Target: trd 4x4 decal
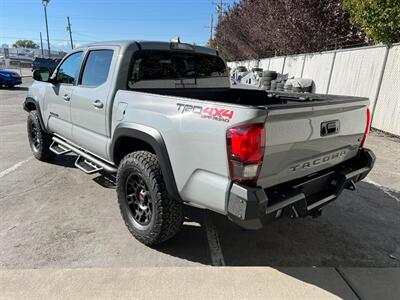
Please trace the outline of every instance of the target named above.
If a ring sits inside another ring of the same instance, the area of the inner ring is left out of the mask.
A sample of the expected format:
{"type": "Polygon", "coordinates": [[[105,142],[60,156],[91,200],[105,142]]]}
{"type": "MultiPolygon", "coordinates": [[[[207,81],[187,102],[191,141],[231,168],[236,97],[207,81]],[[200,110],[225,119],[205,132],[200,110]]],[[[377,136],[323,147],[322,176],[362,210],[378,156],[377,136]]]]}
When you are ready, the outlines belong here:
{"type": "Polygon", "coordinates": [[[234,112],[235,111],[226,109],[211,107],[207,107],[191,105],[179,103],[177,103],[177,108],[178,112],[182,113],[193,113],[197,114],[201,116],[201,118],[213,120],[217,121],[221,121],[229,123],[232,118],[234,114],[234,112]]]}

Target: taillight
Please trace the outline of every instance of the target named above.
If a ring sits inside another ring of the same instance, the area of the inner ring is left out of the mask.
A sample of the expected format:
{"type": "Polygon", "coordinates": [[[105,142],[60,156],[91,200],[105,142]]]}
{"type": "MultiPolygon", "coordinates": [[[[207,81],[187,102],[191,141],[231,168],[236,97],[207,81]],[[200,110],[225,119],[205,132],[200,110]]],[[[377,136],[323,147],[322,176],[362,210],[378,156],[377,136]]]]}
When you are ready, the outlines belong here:
{"type": "Polygon", "coordinates": [[[244,125],[235,127],[228,129],[226,134],[229,169],[231,179],[236,182],[243,183],[255,183],[257,180],[263,160],[265,144],[264,124],[252,124],[248,125],[244,125]]]}
{"type": "Polygon", "coordinates": [[[363,147],[365,142],[370,129],[371,117],[370,109],[368,107],[367,109],[367,113],[366,126],[365,130],[364,135],[360,144],[360,148],[362,148],[363,147]]]}

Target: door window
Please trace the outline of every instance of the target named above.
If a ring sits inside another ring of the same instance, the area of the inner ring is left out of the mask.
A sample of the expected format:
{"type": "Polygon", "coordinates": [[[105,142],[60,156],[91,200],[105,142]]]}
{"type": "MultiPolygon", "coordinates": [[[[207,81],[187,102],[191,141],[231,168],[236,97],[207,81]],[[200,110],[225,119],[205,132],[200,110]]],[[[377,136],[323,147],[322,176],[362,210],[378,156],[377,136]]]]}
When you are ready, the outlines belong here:
{"type": "Polygon", "coordinates": [[[66,58],[59,68],[57,74],[57,81],[61,83],[70,84],[75,84],[78,74],[80,67],[82,56],[82,52],[78,52],[73,54],[66,58]]]}
{"type": "Polygon", "coordinates": [[[81,85],[89,86],[94,87],[99,86],[107,81],[108,76],[111,63],[113,55],[113,50],[94,50],[90,51],[85,65],[81,81],[81,85]]]}

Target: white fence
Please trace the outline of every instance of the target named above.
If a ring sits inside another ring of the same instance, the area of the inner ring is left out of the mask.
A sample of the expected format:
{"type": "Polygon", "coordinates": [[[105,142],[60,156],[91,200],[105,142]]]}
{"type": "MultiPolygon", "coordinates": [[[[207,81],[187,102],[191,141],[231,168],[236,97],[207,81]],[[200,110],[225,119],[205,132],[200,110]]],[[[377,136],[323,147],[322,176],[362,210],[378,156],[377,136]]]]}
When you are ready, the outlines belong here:
{"type": "Polygon", "coordinates": [[[366,97],[370,99],[373,116],[372,127],[387,132],[400,136],[400,43],[391,47],[383,46],[373,46],[351,49],[347,49],[308,54],[303,54],[281,57],[275,57],[258,60],[250,60],[238,62],[231,62],[227,64],[232,68],[242,64],[250,69],[257,66],[267,70],[272,70],[282,73],[287,73],[291,76],[314,79],[315,85],[315,92],[366,97]]]}

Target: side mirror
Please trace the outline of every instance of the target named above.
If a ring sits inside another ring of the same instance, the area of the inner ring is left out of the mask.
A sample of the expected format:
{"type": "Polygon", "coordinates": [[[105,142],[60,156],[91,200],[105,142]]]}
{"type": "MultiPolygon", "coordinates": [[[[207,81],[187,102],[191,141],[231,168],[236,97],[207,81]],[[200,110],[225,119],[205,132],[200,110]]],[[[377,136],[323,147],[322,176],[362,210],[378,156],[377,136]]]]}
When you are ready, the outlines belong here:
{"type": "Polygon", "coordinates": [[[38,69],[40,70],[35,70],[33,73],[33,79],[37,81],[48,82],[50,78],[50,71],[46,69],[38,69]]]}

